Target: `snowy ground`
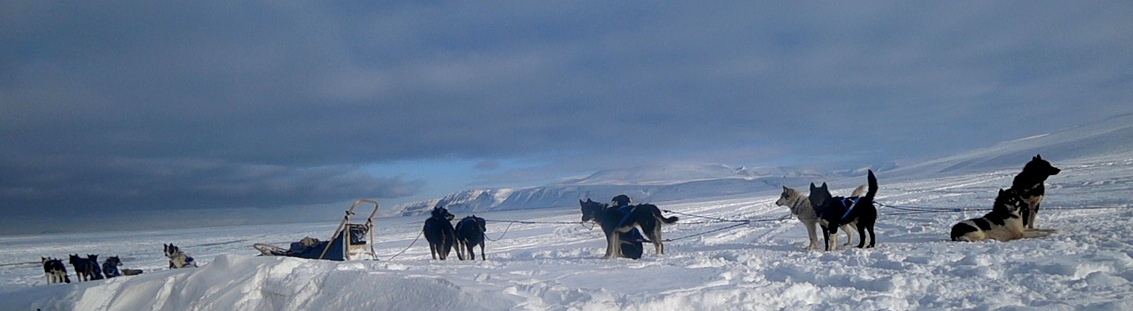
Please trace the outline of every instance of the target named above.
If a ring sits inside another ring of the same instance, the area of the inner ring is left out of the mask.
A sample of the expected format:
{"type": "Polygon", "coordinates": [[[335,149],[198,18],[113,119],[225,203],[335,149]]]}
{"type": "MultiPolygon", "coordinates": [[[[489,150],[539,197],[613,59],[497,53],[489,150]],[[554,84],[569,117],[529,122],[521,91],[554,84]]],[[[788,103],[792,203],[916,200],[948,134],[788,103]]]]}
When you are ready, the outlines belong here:
{"type": "MultiPolygon", "coordinates": [[[[909,213],[882,207],[878,225],[879,245],[874,249],[843,248],[833,252],[805,251],[806,233],[797,219],[762,221],[714,232],[733,223],[704,223],[711,220],[682,215],[681,223],[664,228],[667,254],[655,255],[649,247],[641,260],[601,260],[605,245],[599,228],[589,229],[577,224],[510,224],[500,220],[578,222],[578,207],[536,210],[478,213],[489,220],[488,237],[488,261],[432,261],[423,239],[396,258],[389,258],[410,245],[419,231],[424,218],[381,218],[376,233],[379,261],[337,262],[254,256],[253,242],[284,244],[307,236],[328,239],[337,223],[211,228],[162,231],[11,237],[0,237],[0,309],[18,310],[414,310],[429,309],[452,310],[694,310],[813,309],[854,310],[1050,308],[1054,309],[1133,310],[1133,208],[1133,153],[1067,161],[1051,160],[1064,171],[1047,181],[1047,196],[1038,226],[1060,230],[1048,238],[1007,242],[947,242],[949,228],[958,221],[981,216],[984,212],[909,213]],[[146,269],[145,275],[62,285],[46,285],[38,261],[40,256],[64,257],[67,253],[120,255],[128,268],[146,269]],[[205,264],[197,269],[166,270],[160,244],[173,242],[205,264]]],[[[989,209],[997,189],[1009,186],[1017,168],[946,177],[890,180],[881,172],[878,202],[892,205],[989,209]]],[[[662,209],[726,219],[779,219],[789,212],[773,204],[779,193],[760,190],[749,195],[657,203],[662,209]]],[[[838,195],[866,181],[861,179],[831,181],[838,195]]]]}

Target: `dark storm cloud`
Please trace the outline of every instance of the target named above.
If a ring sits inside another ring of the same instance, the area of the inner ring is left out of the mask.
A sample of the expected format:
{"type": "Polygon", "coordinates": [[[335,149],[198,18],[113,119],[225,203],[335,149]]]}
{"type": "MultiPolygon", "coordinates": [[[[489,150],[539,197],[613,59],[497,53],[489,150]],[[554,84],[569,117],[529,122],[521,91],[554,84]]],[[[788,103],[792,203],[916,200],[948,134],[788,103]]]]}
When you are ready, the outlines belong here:
{"type": "Polygon", "coordinates": [[[232,2],[228,1],[76,3],[32,1],[0,4],[0,159],[0,208],[10,211],[90,201],[114,211],[140,208],[156,198],[181,206],[222,207],[260,202],[312,204],[346,201],[361,197],[401,198],[418,192],[430,182],[360,172],[359,165],[452,158],[482,160],[479,169],[503,159],[539,160],[543,172],[585,170],[645,161],[792,162],[831,158],[836,151],[855,150],[840,159],[852,163],[931,157],[1009,139],[1043,133],[1130,110],[1133,27],[1128,21],[1131,4],[1000,2],[922,3],[895,2],[728,4],[680,3],[409,2],[387,1],[335,5],[315,2],[232,2]]]}

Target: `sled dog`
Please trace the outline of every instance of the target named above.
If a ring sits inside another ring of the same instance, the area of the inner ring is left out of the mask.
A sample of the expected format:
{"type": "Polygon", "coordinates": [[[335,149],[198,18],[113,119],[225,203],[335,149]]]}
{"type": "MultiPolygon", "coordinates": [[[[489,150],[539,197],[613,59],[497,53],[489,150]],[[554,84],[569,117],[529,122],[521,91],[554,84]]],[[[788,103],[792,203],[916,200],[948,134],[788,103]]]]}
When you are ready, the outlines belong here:
{"type": "Polygon", "coordinates": [[[811,183],[809,197],[812,206],[818,217],[826,221],[826,225],[822,225],[826,250],[831,251],[836,249],[836,241],[831,241],[833,235],[836,239],[838,229],[841,225],[856,221],[856,228],[859,234],[859,248],[873,248],[876,243],[876,236],[874,229],[877,217],[877,210],[873,203],[874,198],[878,190],[878,182],[873,172],[869,169],[867,179],[868,188],[866,195],[859,197],[834,197],[830,194],[828,185],[824,182],[820,188],[811,183]],[[866,234],[868,230],[870,238],[866,245],[866,234]]]}
{"type": "Polygon", "coordinates": [[[467,249],[468,259],[475,261],[474,246],[480,246],[482,260],[486,260],[486,256],[484,252],[486,225],[486,219],[473,215],[465,217],[455,225],[456,249],[459,260],[465,260],[464,251],[467,249]]]}
{"type": "MultiPolygon", "coordinates": [[[[662,214],[659,208],[652,204],[644,203],[646,204],[629,205],[627,214],[615,226],[614,230],[617,235],[629,232],[640,226],[640,230],[655,247],[656,254],[664,254],[664,247],[662,237],[662,223],[669,224],[677,222],[679,218],[675,216],[666,218],[662,214]]],[[[620,247],[620,243],[617,243],[617,239],[608,239],[608,246],[616,247],[614,253],[618,253],[617,247],[620,247]]],[[[625,197],[627,204],[629,197],[625,197]]]]}
{"type": "MultiPolygon", "coordinates": [[[[788,207],[793,215],[795,215],[808,231],[809,243],[807,249],[815,250],[819,249],[819,244],[816,232],[816,226],[821,222],[825,225],[825,220],[819,219],[813,208],[807,195],[805,195],[799,190],[783,186],[783,191],[780,198],[775,203],[775,205],[788,207]]],[[[840,226],[848,239],[844,246],[852,245],[853,240],[852,232],[857,233],[853,229],[857,222],[851,222],[840,226]]],[[[859,197],[865,194],[866,189],[866,185],[862,185],[855,189],[851,195],[853,197],[859,197]]],[[[833,236],[834,243],[838,242],[838,235],[833,236]]]]}
{"type": "Polygon", "coordinates": [[[438,259],[445,260],[451,251],[456,241],[455,231],[450,221],[454,218],[454,215],[448,212],[446,208],[437,206],[432,210],[430,218],[426,219],[423,229],[423,233],[429,243],[430,251],[434,260],[438,259]]]}
{"type": "Polygon", "coordinates": [[[618,223],[624,218],[625,214],[616,208],[611,207],[607,204],[593,201],[588,198],[586,201],[579,200],[582,215],[581,222],[592,221],[598,223],[604,234],[607,241],[607,246],[605,254],[603,258],[607,259],[621,257],[619,258],[640,259],[643,253],[643,242],[644,238],[639,230],[632,230],[628,233],[624,234],[618,234],[614,230],[618,223]],[[617,240],[619,245],[616,249],[619,252],[614,252],[615,248],[609,247],[609,241],[612,239],[617,240]]]}
{"type": "Polygon", "coordinates": [[[41,261],[44,269],[48,284],[65,283],[71,283],[64,264],[63,264],[62,260],[48,257],[41,257],[41,261]]]}
{"type": "Polygon", "coordinates": [[[1024,227],[1028,229],[1036,229],[1035,221],[1037,213],[1045,194],[1045,189],[1044,182],[1050,176],[1057,175],[1061,169],[1054,167],[1047,161],[1042,159],[1041,155],[1037,155],[1023,167],[1025,168],[1014,179],[1010,189],[1015,191],[1026,203],[1026,207],[1022,209],[1021,216],[1024,227]]]}
{"type": "Polygon", "coordinates": [[[90,262],[88,258],[83,258],[76,254],[71,254],[69,257],[69,262],[74,268],[76,272],[78,282],[100,279],[100,276],[96,278],[94,272],[93,268],[94,264],[90,262]]]}
{"type": "Polygon", "coordinates": [[[163,244],[165,256],[169,259],[169,268],[174,269],[192,267],[197,267],[197,265],[193,257],[192,257],[173,244],[163,244]]]}
{"type": "Polygon", "coordinates": [[[991,239],[1003,242],[1025,238],[1044,237],[1055,231],[1051,230],[1032,230],[1024,227],[1021,211],[1026,209],[1028,205],[1025,199],[1012,189],[1005,190],[1000,189],[995,201],[991,212],[980,218],[976,218],[963,221],[953,226],[951,232],[951,240],[956,241],[979,241],[991,239]]]}
{"type": "Polygon", "coordinates": [[[109,256],[102,265],[102,269],[107,279],[122,276],[122,274],[118,267],[123,265],[118,256],[109,256]]]}

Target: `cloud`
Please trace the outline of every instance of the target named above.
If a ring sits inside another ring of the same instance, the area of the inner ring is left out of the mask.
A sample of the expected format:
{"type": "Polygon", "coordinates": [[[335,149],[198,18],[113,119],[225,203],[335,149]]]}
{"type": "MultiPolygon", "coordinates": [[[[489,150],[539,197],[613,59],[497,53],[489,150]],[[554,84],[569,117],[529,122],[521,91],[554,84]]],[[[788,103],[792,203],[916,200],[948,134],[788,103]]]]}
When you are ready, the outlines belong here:
{"type": "Polygon", "coordinates": [[[732,163],[802,163],[839,158],[848,163],[927,158],[1055,130],[1130,111],[1131,81],[1125,69],[1133,65],[1133,27],[1126,19],[1130,4],[934,3],[863,3],[613,4],[602,2],[392,2],[339,4],[205,1],[179,4],[136,2],[58,4],[35,1],[1,4],[0,74],[0,160],[0,204],[5,211],[83,201],[117,211],[153,207],[155,201],[202,206],[322,203],[355,199],[359,196],[410,197],[438,183],[435,176],[409,179],[358,172],[358,167],[379,163],[424,163],[454,159],[481,161],[474,169],[494,169],[481,181],[552,180],[585,171],[657,161],[732,163]],[[497,164],[514,160],[540,163],[515,174],[497,164]]]}
{"type": "Polygon", "coordinates": [[[500,168],[502,166],[499,162],[491,160],[484,160],[474,165],[474,168],[478,170],[489,171],[495,170],[500,168]]]}
{"type": "Polygon", "coordinates": [[[422,185],[422,181],[397,178],[380,178],[358,172],[357,167],[339,166],[302,168],[274,165],[255,165],[239,164],[218,160],[184,159],[140,159],[113,157],[99,158],[82,157],[21,158],[6,157],[0,166],[0,171],[6,178],[0,182],[0,197],[4,198],[6,207],[29,212],[35,211],[56,215],[105,211],[135,211],[151,209],[186,209],[263,208],[312,205],[340,202],[354,198],[395,198],[414,195],[422,185]]]}

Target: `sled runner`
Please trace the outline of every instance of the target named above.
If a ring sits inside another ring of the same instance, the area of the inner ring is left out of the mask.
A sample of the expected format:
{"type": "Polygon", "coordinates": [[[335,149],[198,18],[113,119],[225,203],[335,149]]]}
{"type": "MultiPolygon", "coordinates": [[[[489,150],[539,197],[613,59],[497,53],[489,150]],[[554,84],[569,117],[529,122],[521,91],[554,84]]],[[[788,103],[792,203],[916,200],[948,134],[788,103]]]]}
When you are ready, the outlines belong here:
{"type": "Polygon", "coordinates": [[[379,204],[375,201],[367,199],[359,199],[347,210],[343,220],[329,241],[320,241],[314,238],[307,237],[298,242],[294,242],[286,249],[275,245],[263,243],[257,243],[252,246],[264,256],[283,256],[313,259],[320,259],[340,261],[351,260],[377,260],[371,243],[373,239],[373,219],[379,209],[379,204]],[[355,209],[362,203],[374,204],[374,209],[364,223],[352,223],[349,218],[355,214],[355,209]]]}

